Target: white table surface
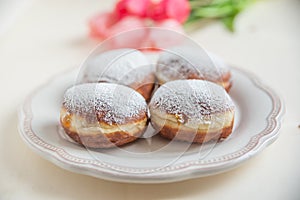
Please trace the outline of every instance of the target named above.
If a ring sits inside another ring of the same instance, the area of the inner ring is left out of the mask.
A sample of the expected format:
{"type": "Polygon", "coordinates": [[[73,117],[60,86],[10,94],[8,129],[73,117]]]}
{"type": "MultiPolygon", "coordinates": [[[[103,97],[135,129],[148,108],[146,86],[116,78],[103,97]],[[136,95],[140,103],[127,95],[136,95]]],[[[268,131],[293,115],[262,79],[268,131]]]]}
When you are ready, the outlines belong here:
{"type": "Polygon", "coordinates": [[[238,168],[223,174],[175,183],[167,184],[128,184],[112,182],[74,173],[64,170],[45,160],[30,150],[21,139],[17,130],[17,108],[29,93],[52,76],[68,68],[79,64],[97,43],[87,37],[87,28],[85,24],[88,18],[96,12],[111,8],[113,2],[108,3],[104,0],[53,1],[47,0],[43,1],[31,0],[25,8],[0,37],[0,89],[1,93],[0,108],[0,199],[136,199],[278,199],[293,200],[300,199],[300,127],[300,69],[300,0],[272,0],[260,1],[238,17],[236,33],[231,34],[218,22],[206,25],[200,29],[189,34],[198,42],[208,49],[223,57],[227,62],[254,72],[283,97],[286,105],[286,116],[278,140],[261,153],[238,168]]]}

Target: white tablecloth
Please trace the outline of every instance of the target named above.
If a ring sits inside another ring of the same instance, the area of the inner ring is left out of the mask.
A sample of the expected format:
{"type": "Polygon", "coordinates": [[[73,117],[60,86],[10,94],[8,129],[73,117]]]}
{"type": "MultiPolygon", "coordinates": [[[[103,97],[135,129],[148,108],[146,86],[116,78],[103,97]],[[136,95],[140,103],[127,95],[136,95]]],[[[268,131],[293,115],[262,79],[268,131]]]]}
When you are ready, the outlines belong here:
{"type": "Polygon", "coordinates": [[[167,184],[128,184],[112,182],[74,173],[64,170],[45,160],[30,150],[20,138],[17,128],[17,108],[29,93],[52,76],[68,68],[79,64],[96,44],[96,41],[88,39],[86,22],[89,17],[98,11],[111,9],[113,3],[104,0],[74,1],[30,1],[24,11],[23,9],[0,36],[0,89],[1,93],[0,108],[0,199],[151,199],[271,199],[300,200],[300,131],[298,127],[300,120],[300,0],[272,0],[260,1],[239,16],[237,21],[236,32],[231,34],[218,22],[205,25],[196,31],[189,33],[191,37],[208,49],[223,57],[227,62],[254,72],[284,98],[286,106],[286,113],[283,125],[278,140],[258,155],[234,170],[218,175],[175,183],[167,184]]]}

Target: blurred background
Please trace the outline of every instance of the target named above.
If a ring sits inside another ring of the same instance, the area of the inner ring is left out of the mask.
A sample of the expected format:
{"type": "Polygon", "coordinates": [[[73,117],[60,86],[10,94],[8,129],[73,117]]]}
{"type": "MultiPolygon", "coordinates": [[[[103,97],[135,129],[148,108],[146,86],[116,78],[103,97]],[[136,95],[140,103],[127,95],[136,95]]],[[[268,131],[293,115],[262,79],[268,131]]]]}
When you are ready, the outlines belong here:
{"type": "Polygon", "coordinates": [[[278,92],[285,102],[286,106],[285,120],[281,130],[281,135],[277,141],[258,156],[252,159],[240,168],[220,175],[172,184],[144,185],[115,183],[69,172],[59,168],[35,154],[26,146],[18,135],[17,126],[17,108],[31,91],[54,75],[75,66],[79,66],[89,53],[102,40],[91,36],[90,20],[97,14],[112,11],[117,1],[97,0],[0,0],[0,84],[1,98],[0,111],[0,199],[45,199],[77,199],[98,197],[131,199],[136,198],[151,199],[160,198],[171,199],[180,198],[199,199],[199,195],[208,199],[220,199],[226,194],[229,199],[299,199],[300,169],[299,157],[300,121],[300,97],[299,92],[300,78],[300,0],[257,0],[253,2],[237,15],[234,21],[234,31],[230,31],[230,25],[224,25],[224,21],[213,19],[198,20],[189,26],[185,25],[184,30],[191,38],[210,51],[220,56],[229,64],[251,71],[278,92]]]}

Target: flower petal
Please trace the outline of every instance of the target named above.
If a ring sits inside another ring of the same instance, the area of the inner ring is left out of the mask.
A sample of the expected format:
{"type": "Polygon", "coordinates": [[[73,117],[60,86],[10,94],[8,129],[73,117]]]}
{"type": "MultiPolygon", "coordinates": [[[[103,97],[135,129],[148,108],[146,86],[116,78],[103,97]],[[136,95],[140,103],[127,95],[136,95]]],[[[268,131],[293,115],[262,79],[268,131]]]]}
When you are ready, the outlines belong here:
{"type": "Polygon", "coordinates": [[[151,45],[152,48],[167,48],[177,45],[182,41],[183,37],[177,33],[184,33],[184,30],[179,22],[173,19],[169,19],[158,22],[155,27],[159,28],[161,29],[154,29],[149,33],[148,40],[151,45]]]}
{"type": "Polygon", "coordinates": [[[144,29],[145,25],[144,20],[140,18],[129,16],[131,17],[126,17],[121,20],[114,25],[113,25],[109,31],[109,36],[116,36],[111,38],[111,40],[113,48],[140,48],[143,44],[143,42],[147,36],[147,29],[144,29]],[[126,32],[131,30],[136,30],[131,32],[126,33],[126,32]],[[125,32],[124,34],[116,35],[122,32],[125,32]]]}
{"type": "Polygon", "coordinates": [[[180,23],[183,23],[188,17],[190,12],[190,8],[189,4],[187,0],[169,0],[166,8],[166,12],[168,17],[176,20],[180,23]]]}
{"type": "Polygon", "coordinates": [[[167,19],[174,19],[176,20],[180,23],[182,23],[186,20],[190,13],[190,6],[188,0],[162,0],[158,1],[152,0],[150,5],[148,9],[147,16],[152,19],[156,21],[159,21],[167,19]]]}
{"type": "Polygon", "coordinates": [[[112,13],[101,13],[91,18],[91,19],[89,22],[90,32],[90,36],[93,37],[103,39],[107,37],[109,28],[116,22],[115,15],[112,13]]]}
{"type": "Polygon", "coordinates": [[[142,18],[146,17],[146,13],[150,0],[121,0],[119,1],[118,1],[115,7],[114,11],[117,15],[119,20],[127,16],[133,16],[142,17],[142,18]]]}

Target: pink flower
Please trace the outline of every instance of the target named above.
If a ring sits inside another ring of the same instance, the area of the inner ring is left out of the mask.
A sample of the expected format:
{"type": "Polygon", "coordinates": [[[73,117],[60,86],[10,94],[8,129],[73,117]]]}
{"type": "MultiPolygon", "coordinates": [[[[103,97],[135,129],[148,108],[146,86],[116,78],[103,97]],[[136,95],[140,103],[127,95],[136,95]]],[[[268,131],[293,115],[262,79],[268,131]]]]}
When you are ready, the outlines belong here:
{"type": "Polygon", "coordinates": [[[145,24],[143,19],[136,17],[132,16],[128,16],[126,17],[125,17],[116,23],[112,26],[111,27],[109,31],[108,31],[110,36],[117,34],[121,32],[128,31],[133,29],[145,27],[145,24]]]}
{"type": "Polygon", "coordinates": [[[158,21],[166,19],[174,19],[178,21],[179,23],[183,23],[188,17],[190,12],[190,8],[188,0],[151,0],[151,3],[147,13],[147,16],[152,19],[156,21],[158,21]]]}
{"type": "Polygon", "coordinates": [[[110,34],[109,32],[109,28],[115,24],[117,20],[116,19],[115,15],[112,13],[101,13],[91,18],[91,19],[89,22],[90,32],[90,36],[93,37],[103,39],[107,38],[110,34]]]}
{"type": "MultiPolygon", "coordinates": [[[[116,5],[114,11],[100,14],[93,17],[89,22],[90,28],[90,35],[95,38],[104,39],[115,35],[122,32],[145,27],[151,27],[151,26],[170,29],[179,32],[183,33],[184,31],[181,25],[188,16],[190,11],[188,0],[119,0],[116,5]]],[[[148,31],[151,29],[140,29],[128,34],[123,34],[117,37],[113,37],[110,41],[114,47],[119,46],[138,48],[138,45],[145,44],[154,48],[159,47],[158,42],[164,46],[171,44],[173,39],[169,34],[170,32],[148,31]]]]}
{"type": "Polygon", "coordinates": [[[152,29],[147,38],[148,42],[149,45],[153,48],[167,48],[175,45],[180,43],[183,38],[184,37],[177,34],[178,33],[184,33],[184,31],[180,23],[177,21],[173,19],[167,19],[156,23],[155,27],[159,28],[161,29],[152,29]],[[178,32],[176,33],[172,32],[174,31],[178,32]]]}
{"type": "Polygon", "coordinates": [[[120,21],[113,25],[109,31],[109,36],[113,36],[123,32],[138,29],[138,30],[132,32],[121,34],[116,37],[112,37],[110,41],[109,41],[112,48],[139,48],[139,45],[141,45],[147,36],[147,31],[141,28],[145,27],[144,21],[140,18],[131,16],[127,16],[120,20],[120,21]]]}
{"type": "Polygon", "coordinates": [[[159,21],[157,22],[155,27],[163,28],[172,30],[180,33],[184,33],[184,30],[181,24],[177,21],[173,19],[165,19],[167,20],[159,21]]]}
{"type": "Polygon", "coordinates": [[[116,5],[114,11],[117,15],[118,19],[121,19],[127,16],[135,16],[143,18],[146,17],[147,11],[148,5],[149,7],[150,0],[120,0],[116,5]]]}
{"type": "Polygon", "coordinates": [[[122,19],[118,21],[115,16],[114,13],[105,13],[94,16],[89,23],[90,29],[90,33],[91,37],[102,39],[105,39],[109,37],[124,31],[126,31],[137,28],[144,27],[145,27],[144,21],[140,18],[131,16],[125,17],[122,19]]]}

